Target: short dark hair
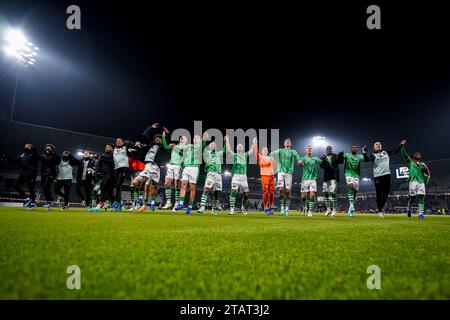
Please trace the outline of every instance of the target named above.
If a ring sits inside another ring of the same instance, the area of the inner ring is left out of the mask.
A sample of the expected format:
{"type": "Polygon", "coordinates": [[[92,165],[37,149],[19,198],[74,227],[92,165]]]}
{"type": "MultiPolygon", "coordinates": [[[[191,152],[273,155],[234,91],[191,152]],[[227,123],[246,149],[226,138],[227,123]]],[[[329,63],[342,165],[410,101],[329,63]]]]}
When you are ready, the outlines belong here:
{"type": "Polygon", "coordinates": [[[111,146],[114,150],[114,147],[115,149],[114,144],[110,143],[108,143],[104,146],[111,146]]]}

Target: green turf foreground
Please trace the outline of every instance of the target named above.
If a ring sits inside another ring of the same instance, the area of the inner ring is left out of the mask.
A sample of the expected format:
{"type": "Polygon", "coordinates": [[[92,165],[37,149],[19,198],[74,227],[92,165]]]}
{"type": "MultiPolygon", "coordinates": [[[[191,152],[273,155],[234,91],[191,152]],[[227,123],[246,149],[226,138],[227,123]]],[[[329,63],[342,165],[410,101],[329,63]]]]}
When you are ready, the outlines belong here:
{"type": "Polygon", "coordinates": [[[387,216],[383,221],[372,215],[361,215],[351,218],[344,216],[328,218],[322,216],[304,217],[294,211],[290,217],[264,216],[260,213],[230,216],[223,213],[218,216],[164,212],[135,214],[129,213],[89,213],[83,210],[73,209],[66,213],[56,210],[48,212],[40,207],[32,213],[20,208],[0,208],[0,299],[7,299],[426,299],[450,299],[450,217],[428,217],[423,221],[403,216],[387,216]],[[68,276],[67,267],[71,265],[78,265],[81,271],[81,290],[69,290],[66,283],[68,276]],[[367,267],[377,264],[381,273],[381,289],[369,290],[367,286],[367,267]]]}

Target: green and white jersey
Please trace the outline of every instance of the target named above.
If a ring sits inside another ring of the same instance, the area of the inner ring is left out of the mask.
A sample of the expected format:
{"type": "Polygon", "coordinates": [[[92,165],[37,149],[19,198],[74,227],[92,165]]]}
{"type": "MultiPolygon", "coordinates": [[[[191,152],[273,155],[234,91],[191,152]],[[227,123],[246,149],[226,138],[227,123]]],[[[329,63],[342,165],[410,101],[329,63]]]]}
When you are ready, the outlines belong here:
{"type": "MultiPolygon", "coordinates": [[[[169,163],[175,165],[182,165],[183,163],[183,152],[186,145],[178,144],[173,148],[172,147],[171,155],[169,163]]],[[[169,150],[170,148],[167,143],[165,135],[163,135],[162,138],[162,143],[163,147],[165,150],[169,150]]]]}
{"type": "Polygon", "coordinates": [[[204,169],[206,173],[212,172],[215,173],[221,173],[222,171],[222,162],[224,151],[225,150],[215,151],[207,150],[204,155],[205,165],[205,169],[204,169]]]}
{"type": "Polygon", "coordinates": [[[277,173],[286,173],[291,174],[294,172],[295,162],[296,160],[300,160],[300,157],[296,150],[292,150],[294,149],[281,148],[270,153],[270,156],[273,157],[277,155],[279,156],[278,163],[277,173]]]}
{"type": "Polygon", "coordinates": [[[345,177],[349,177],[358,178],[360,177],[361,168],[361,164],[364,160],[364,156],[360,154],[355,155],[351,153],[345,153],[344,156],[344,173],[345,177]]]}
{"type": "Polygon", "coordinates": [[[247,166],[249,154],[249,152],[245,152],[241,153],[233,153],[233,159],[232,174],[239,174],[246,175],[247,173],[247,166]]]}
{"type": "Polygon", "coordinates": [[[200,167],[202,155],[203,147],[203,141],[202,143],[196,144],[189,144],[184,146],[183,149],[183,156],[182,160],[184,168],[185,167],[200,167]]]}
{"type": "Polygon", "coordinates": [[[409,176],[408,181],[412,182],[427,183],[429,178],[429,173],[428,168],[424,162],[420,161],[415,161],[411,159],[406,150],[404,146],[402,146],[400,150],[402,154],[406,161],[409,171],[409,176]]]}
{"type": "Polygon", "coordinates": [[[303,161],[303,168],[302,181],[311,180],[317,180],[318,165],[322,164],[322,160],[320,158],[313,156],[312,157],[308,156],[304,156],[299,159],[303,161]]]}

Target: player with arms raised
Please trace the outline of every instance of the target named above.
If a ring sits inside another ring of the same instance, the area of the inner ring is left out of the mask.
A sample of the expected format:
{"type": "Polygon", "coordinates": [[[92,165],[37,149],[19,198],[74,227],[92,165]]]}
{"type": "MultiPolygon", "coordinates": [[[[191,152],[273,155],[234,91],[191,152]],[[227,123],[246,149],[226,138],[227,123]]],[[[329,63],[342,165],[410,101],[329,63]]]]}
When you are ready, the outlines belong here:
{"type": "Polygon", "coordinates": [[[430,178],[431,173],[428,167],[422,160],[421,153],[417,152],[413,153],[411,157],[406,150],[405,146],[407,141],[403,140],[401,144],[401,148],[400,150],[407,164],[409,171],[409,195],[408,206],[407,211],[408,217],[411,217],[411,207],[417,200],[418,204],[418,219],[424,219],[424,206],[426,190],[426,185],[430,178]]]}
{"type": "Polygon", "coordinates": [[[249,151],[244,152],[244,147],[241,143],[236,146],[236,152],[232,151],[229,141],[228,136],[226,136],[225,139],[228,153],[233,156],[232,177],[231,183],[230,202],[230,209],[229,214],[233,216],[235,209],[235,205],[237,193],[240,191],[242,192],[243,196],[241,208],[241,212],[245,215],[247,214],[246,206],[248,199],[249,189],[247,175],[247,165],[249,156],[254,153],[254,146],[258,143],[256,138],[253,139],[253,144],[249,151]]]}

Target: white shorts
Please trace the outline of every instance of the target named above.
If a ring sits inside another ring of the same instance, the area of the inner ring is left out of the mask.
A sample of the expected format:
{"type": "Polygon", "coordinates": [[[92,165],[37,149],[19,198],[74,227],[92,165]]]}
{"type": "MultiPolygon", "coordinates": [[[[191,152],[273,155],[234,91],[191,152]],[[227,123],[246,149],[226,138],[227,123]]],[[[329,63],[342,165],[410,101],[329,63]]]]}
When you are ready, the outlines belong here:
{"type": "Polygon", "coordinates": [[[360,190],[359,189],[359,179],[360,178],[347,176],[345,177],[347,185],[352,184],[353,184],[353,189],[356,191],[360,190]]]}
{"type": "Polygon", "coordinates": [[[220,173],[210,172],[206,176],[204,188],[209,188],[214,191],[222,191],[222,177],[220,173]]]}
{"type": "Polygon", "coordinates": [[[183,171],[182,172],[181,181],[186,181],[189,183],[196,184],[197,182],[198,177],[199,173],[199,168],[197,167],[184,167],[183,171]]]}
{"type": "Polygon", "coordinates": [[[168,178],[174,180],[179,180],[180,178],[181,165],[169,164],[167,164],[166,179],[168,178]]]}
{"type": "Polygon", "coordinates": [[[279,172],[277,175],[277,183],[276,187],[279,188],[291,189],[292,187],[292,174],[279,172]]]}
{"type": "Polygon", "coordinates": [[[409,195],[412,196],[425,195],[426,193],[426,188],[424,183],[422,183],[415,181],[411,181],[409,184],[409,195]]]}
{"type": "Polygon", "coordinates": [[[231,185],[231,189],[247,193],[248,191],[249,193],[249,188],[248,184],[247,175],[241,174],[234,174],[232,178],[231,185]]]}
{"type": "Polygon", "coordinates": [[[330,193],[336,193],[337,185],[337,184],[336,180],[332,180],[324,182],[323,183],[323,192],[330,193]]]}
{"type": "Polygon", "coordinates": [[[155,182],[158,183],[160,179],[160,167],[157,165],[153,163],[146,163],[145,166],[144,170],[141,171],[136,177],[136,179],[140,181],[144,180],[145,177],[146,179],[149,184],[150,180],[155,182]]]}
{"type": "Polygon", "coordinates": [[[301,184],[301,192],[317,192],[317,181],[315,180],[303,180],[301,184]]]}

